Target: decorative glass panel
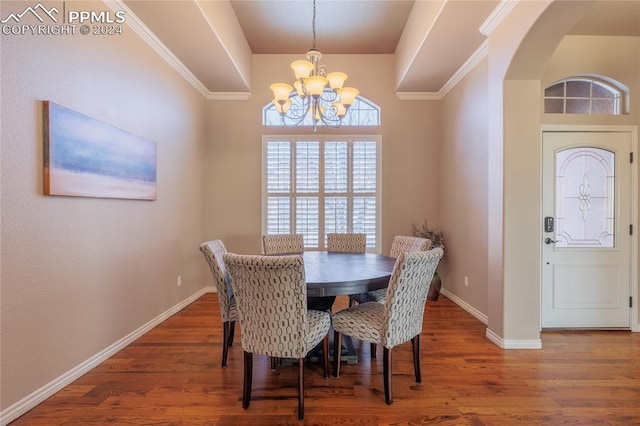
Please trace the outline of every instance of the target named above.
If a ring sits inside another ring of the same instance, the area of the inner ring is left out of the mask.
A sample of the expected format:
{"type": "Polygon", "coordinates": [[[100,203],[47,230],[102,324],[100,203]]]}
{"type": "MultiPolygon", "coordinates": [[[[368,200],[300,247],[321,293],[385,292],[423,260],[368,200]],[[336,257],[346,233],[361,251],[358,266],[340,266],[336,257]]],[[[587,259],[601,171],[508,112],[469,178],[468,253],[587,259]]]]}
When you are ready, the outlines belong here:
{"type": "Polygon", "coordinates": [[[556,152],[556,178],[555,183],[556,203],[555,207],[556,227],[556,248],[569,247],[594,248],[609,248],[614,247],[615,203],[615,153],[603,149],[588,147],[579,147],[556,152]]]}
{"type": "Polygon", "coordinates": [[[594,99],[592,103],[592,114],[607,114],[611,115],[615,114],[615,100],[611,99],[612,100],[598,99],[594,99]]]}
{"type": "Polygon", "coordinates": [[[555,83],[545,89],[544,96],[544,112],[549,113],[572,114],[602,114],[617,115],[621,113],[621,107],[623,94],[628,93],[611,84],[606,83],[595,78],[582,76],[570,78],[555,83]]]}
{"type": "Polygon", "coordinates": [[[582,80],[576,80],[572,81],[568,81],[566,85],[566,97],[571,97],[590,98],[590,92],[591,82],[582,80]]]}
{"type": "Polygon", "coordinates": [[[563,97],[565,96],[564,89],[564,82],[560,82],[560,83],[555,84],[545,89],[545,97],[563,97]]]}
{"type": "MultiPolygon", "coordinates": [[[[274,104],[270,102],[263,107],[263,117],[262,121],[264,126],[312,126],[311,114],[307,114],[305,118],[300,122],[300,118],[305,114],[305,108],[299,96],[294,95],[290,97],[292,103],[288,114],[294,116],[294,119],[283,117],[278,113],[274,104]]],[[[362,96],[358,96],[342,120],[342,126],[380,126],[380,107],[362,96]]],[[[329,92],[333,93],[332,89],[325,89],[325,92],[329,92]]],[[[320,120],[316,125],[321,126],[324,125],[320,120]]]]}
{"type": "Polygon", "coordinates": [[[545,113],[564,113],[564,99],[545,99],[545,113]]]}
{"type": "Polygon", "coordinates": [[[566,113],[571,114],[590,114],[590,99],[566,99],[566,113]]]}

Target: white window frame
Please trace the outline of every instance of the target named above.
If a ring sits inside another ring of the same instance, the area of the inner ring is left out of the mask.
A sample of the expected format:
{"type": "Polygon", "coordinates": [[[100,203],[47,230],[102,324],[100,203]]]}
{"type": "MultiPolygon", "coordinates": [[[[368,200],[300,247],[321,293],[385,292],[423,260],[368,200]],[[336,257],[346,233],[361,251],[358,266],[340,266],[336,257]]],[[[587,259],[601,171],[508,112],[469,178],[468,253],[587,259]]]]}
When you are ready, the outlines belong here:
{"type": "Polygon", "coordinates": [[[295,200],[297,196],[318,196],[318,247],[308,247],[305,241],[305,250],[312,251],[326,251],[325,214],[325,200],[326,196],[324,190],[324,142],[345,141],[349,143],[348,160],[348,189],[344,194],[348,200],[348,211],[347,216],[349,220],[347,232],[352,232],[352,199],[364,195],[374,195],[376,199],[375,212],[376,216],[375,233],[375,244],[371,246],[367,245],[367,252],[380,253],[381,247],[381,211],[382,189],[381,172],[382,168],[381,159],[382,140],[381,135],[263,135],[262,140],[262,173],[261,232],[264,236],[267,232],[267,203],[269,194],[267,190],[267,144],[272,141],[288,141],[292,144],[291,149],[290,171],[291,175],[289,192],[278,193],[279,196],[290,198],[290,233],[296,233],[295,206],[295,200]],[[295,143],[299,141],[316,141],[320,141],[319,168],[320,172],[319,191],[315,192],[296,193],[295,171],[296,167],[295,152],[295,143]],[[352,181],[353,176],[352,143],[359,141],[375,141],[377,150],[376,161],[376,185],[375,192],[367,193],[353,192],[352,181]]]}

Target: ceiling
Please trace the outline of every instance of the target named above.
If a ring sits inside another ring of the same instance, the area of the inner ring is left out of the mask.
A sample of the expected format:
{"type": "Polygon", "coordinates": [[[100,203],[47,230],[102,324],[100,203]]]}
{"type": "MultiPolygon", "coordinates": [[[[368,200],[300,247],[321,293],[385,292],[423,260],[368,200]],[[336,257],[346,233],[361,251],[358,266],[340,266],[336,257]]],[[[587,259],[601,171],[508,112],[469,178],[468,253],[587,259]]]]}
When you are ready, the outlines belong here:
{"type": "MultiPolygon", "coordinates": [[[[438,92],[484,42],[487,37],[478,30],[500,4],[500,0],[316,0],[316,47],[325,54],[397,54],[397,92],[438,92]]],[[[125,4],[153,34],[209,93],[251,92],[251,54],[304,54],[313,44],[313,4],[311,0],[123,0],[125,4]]],[[[599,2],[572,30],[571,34],[640,36],[640,0],[614,1],[599,2]]]]}

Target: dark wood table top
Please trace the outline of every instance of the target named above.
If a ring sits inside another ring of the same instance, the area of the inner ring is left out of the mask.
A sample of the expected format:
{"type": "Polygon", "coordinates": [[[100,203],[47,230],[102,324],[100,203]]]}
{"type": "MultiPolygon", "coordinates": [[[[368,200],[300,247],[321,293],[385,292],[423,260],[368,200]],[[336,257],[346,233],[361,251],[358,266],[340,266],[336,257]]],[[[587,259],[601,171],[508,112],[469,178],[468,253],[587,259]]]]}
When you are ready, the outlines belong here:
{"type": "Polygon", "coordinates": [[[312,251],[303,252],[308,297],[319,297],[355,294],[387,287],[396,259],[386,256],[369,253],[364,254],[350,253],[335,253],[312,251]]]}

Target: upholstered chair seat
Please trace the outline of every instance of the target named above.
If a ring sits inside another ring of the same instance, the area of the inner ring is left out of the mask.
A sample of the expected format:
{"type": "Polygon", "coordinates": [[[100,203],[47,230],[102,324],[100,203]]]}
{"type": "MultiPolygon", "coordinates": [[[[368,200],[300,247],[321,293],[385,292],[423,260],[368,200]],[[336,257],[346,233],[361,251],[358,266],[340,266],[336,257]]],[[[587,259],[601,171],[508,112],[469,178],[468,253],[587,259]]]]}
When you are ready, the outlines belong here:
{"type": "Polygon", "coordinates": [[[428,251],[404,252],[398,256],[389,284],[384,304],[372,302],[352,306],[334,314],[332,321],[334,332],[334,376],[339,377],[342,334],[375,344],[382,344],[384,349],[383,366],[385,397],[386,404],[393,404],[392,383],[392,348],[411,340],[413,345],[414,370],[416,382],[421,383],[419,340],[422,329],[424,312],[428,290],[437,266],[443,254],[443,250],[439,247],[428,251]]]}

